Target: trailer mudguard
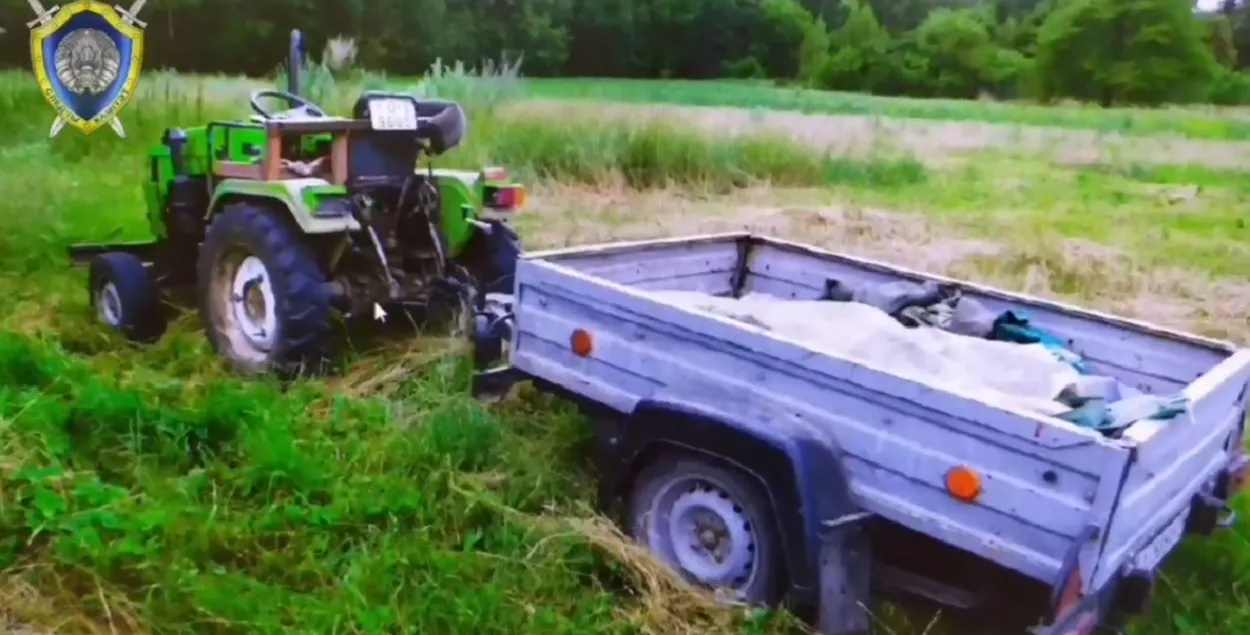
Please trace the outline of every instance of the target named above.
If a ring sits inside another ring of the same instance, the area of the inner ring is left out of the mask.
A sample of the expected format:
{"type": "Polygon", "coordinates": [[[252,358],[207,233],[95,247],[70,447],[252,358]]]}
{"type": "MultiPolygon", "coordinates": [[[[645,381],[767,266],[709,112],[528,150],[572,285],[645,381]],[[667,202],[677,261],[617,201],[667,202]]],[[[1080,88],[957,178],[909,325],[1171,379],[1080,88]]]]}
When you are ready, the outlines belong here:
{"type": "Polygon", "coordinates": [[[789,603],[801,612],[815,608],[818,603],[822,525],[859,513],[843,469],[840,450],[832,440],[817,438],[804,429],[782,424],[766,426],[728,419],[681,401],[647,399],[640,401],[627,417],[605,420],[598,430],[601,476],[600,504],[606,508],[625,496],[635,475],[650,459],[664,452],[688,452],[719,460],[758,480],[769,497],[782,541],[789,584],[789,603]]]}

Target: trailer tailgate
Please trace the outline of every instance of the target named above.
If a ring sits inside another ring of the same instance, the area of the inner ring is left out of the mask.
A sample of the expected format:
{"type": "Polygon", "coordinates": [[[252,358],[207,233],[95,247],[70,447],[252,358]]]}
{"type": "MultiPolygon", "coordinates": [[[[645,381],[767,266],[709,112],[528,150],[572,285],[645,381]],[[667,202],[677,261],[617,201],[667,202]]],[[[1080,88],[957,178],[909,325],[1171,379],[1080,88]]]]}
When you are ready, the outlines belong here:
{"type": "MultiPolygon", "coordinates": [[[[1171,550],[1180,532],[1168,531],[1183,523],[1193,499],[1229,462],[1241,448],[1232,447],[1241,437],[1236,433],[1245,420],[1247,384],[1250,379],[1250,350],[1239,350],[1193,382],[1184,391],[1190,401],[1192,420],[1159,421],[1149,420],[1136,424],[1125,433],[1124,440],[1135,445],[1107,531],[1099,564],[1091,582],[1096,589],[1123,568],[1125,563],[1142,551],[1171,550]]],[[[1160,557],[1148,564],[1157,565],[1160,557]]]]}

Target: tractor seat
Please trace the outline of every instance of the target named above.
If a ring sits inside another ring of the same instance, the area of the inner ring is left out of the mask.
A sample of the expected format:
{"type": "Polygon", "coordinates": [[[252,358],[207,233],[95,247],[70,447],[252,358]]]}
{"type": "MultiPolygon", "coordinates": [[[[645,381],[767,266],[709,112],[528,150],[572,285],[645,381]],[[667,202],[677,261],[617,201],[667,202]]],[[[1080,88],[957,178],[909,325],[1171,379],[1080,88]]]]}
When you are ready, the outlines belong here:
{"type": "Polygon", "coordinates": [[[353,117],[359,119],[369,117],[369,102],[373,99],[405,99],[413,101],[417,116],[424,121],[416,132],[416,137],[427,142],[426,153],[433,155],[440,155],[458,146],[463,140],[466,134],[468,124],[466,115],[460,105],[455,102],[443,100],[421,100],[407,94],[368,91],[361,96],[353,107],[353,117]]]}

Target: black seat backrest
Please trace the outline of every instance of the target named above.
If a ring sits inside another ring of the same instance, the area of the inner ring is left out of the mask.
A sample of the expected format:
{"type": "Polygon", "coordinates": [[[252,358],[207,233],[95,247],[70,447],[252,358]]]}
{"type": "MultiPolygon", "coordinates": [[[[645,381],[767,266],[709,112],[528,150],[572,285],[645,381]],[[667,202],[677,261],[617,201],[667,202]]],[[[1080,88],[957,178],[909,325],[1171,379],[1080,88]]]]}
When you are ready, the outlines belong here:
{"type": "Polygon", "coordinates": [[[415,169],[420,148],[413,131],[383,131],[363,130],[351,133],[348,140],[347,177],[347,184],[357,186],[394,183],[399,184],[412,175],[415,169]]]}
{"type": "Polygon", "coordinates": [[[353,117],[359,119],[370,117],[368,110],[370,100],[380,98],[410,100],[423,123],[417,132],[417,138],[427,142],[426,151],[433,155],[439,155],[458,146],[466,135],[468,123],[463,109],[456,102],[433,99],[418,99],[412,95],[379,91],[367,91],[358,99],[353,108],[353,117]]]}

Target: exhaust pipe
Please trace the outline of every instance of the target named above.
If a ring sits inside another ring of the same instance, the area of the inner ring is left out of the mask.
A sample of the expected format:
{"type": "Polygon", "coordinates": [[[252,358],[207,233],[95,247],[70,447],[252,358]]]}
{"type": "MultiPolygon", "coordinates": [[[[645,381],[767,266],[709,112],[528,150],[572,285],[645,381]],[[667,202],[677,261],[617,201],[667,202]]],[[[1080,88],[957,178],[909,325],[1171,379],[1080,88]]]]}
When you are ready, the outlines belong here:
{"type": "MultiPolygon", "coordinates": [[[[297,96],[302,96],[303,48],[303,42],[302,33],[297,29],[292,29],[290,36],[290,41],[288,53],[287,68],[288,81],[287,92],[297,96]]],[[[299,103],[291,102],[290,108],[298,107],[299,103]]]]}

